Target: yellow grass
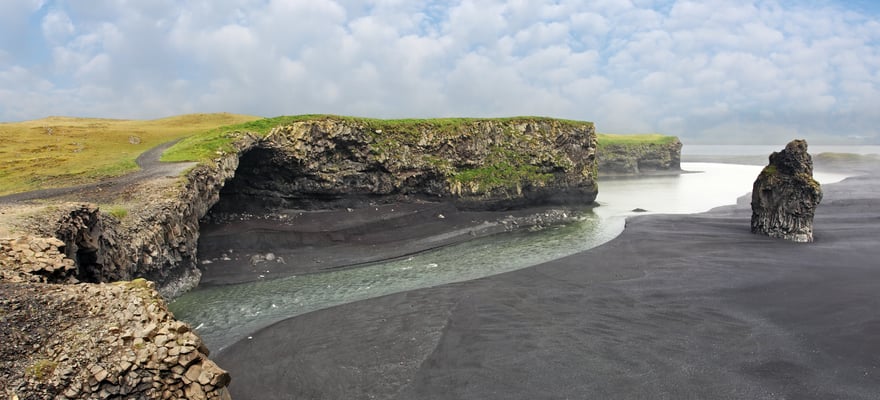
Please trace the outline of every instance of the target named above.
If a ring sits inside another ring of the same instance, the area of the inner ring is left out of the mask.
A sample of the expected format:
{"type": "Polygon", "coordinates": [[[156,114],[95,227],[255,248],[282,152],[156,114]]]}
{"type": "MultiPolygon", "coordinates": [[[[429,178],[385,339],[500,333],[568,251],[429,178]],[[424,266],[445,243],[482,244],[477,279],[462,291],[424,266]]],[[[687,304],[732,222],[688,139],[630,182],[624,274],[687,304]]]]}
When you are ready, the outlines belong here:
{"type": "Polygon", "coordinates": [[[162,143],[213,129],[222,126],[255,120],[261,117],[222,113],[212,114],[191,114],[153,120],[123,120],[63,117],[51,117],[39,120],[11,123],[0,123],[0,195],[54,187],[61,187],[93,182],[137,170],[135,159],[143,152],[162,143]]]}

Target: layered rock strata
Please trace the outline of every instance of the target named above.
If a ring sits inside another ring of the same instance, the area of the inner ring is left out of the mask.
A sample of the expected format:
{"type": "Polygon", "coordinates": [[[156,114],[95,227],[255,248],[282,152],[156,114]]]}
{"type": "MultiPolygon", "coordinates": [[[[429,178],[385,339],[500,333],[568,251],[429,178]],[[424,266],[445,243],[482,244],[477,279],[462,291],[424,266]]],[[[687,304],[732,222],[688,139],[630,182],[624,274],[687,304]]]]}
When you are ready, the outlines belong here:
{"type": "Polygon", "coordinates": [[[681,155],[682,143],[676,138],[668,143],[634,143],[601,145],[597,154],[599,174],[603,177],[621,177],[670,172],[679,172],[681,168],[681,155]]]}
{"type": "Polygon", "coordinates": [[[394,123],[390,121],[364,120],[324,117],[291,123],[276,128],[250,152],[243,154],[239,171],[223,192],[223,196],[234,196],[258,209],[267,207],[300,208],[351,207],[375,201],[397,201],[415,198],[453,201],[460,207],[474,209],[498,209],[557,203],[591,204],[596,196],[596,138],[592,123],[538,118],[521,118],[482,120],[430,120],[394,123]]]}
{"type": "Polygon", "coordinates": [[[104,212],[94,205],[79,205],[65,210],[56,221],[41,221],[39,235],[62,239],[67,257],[76,262],[75,279],[86,282],[109,282],[143,277],[156,282],[159,293],[170,299],[194,287],[200,279],[196,253],[200,220],[218,201],[221,194],[241,213],[241,206],[260,213],[272,208],[334,208],[366,205],[372,203],[416,200],[451,201],[463,209],[501,209],[550,204],[591,204],[597,195],[596,137],[592,123],[541,118],[389,121],[320,116],[278,126],[262,139],[247,132],[235,132],[234,151],[217,153],[217,157],[190,170],[172,187],[159,190],[162,195],[148,200],[144,208],[121,220],[104,212]]]}
{"type": "Polygon", "coordinates": [[[813,168],[812,159],[807,150],[807,142],[803,140],[792,140],[782,151],[772,153],[769,157],[769,163],[761,172],[754,183],[751,204],[752,209],[751,232],[798,242],[813,242],[813,220],[816,209],[822,199],[822,191],[819,183],[813,179],[813,168]]]}
{"type": "Polygon", "coordinates": [[[228,399],[229,374],[207,358],[208,351],[187,324],[175,320],[150,282],[143,280],[110,284],[61,285],[0,282],[0,290],[5,294],[0,303],[0,342],[0,378],[1,396],[12,399],[228,399]]]}
{"type": "Polygon", "coordinates": [[[596,196],[596,139],[592,123],[536,118],[481,120],[383,121],[319,116],[279,126],[263,139],[246,132],[233,132],[233,152],[222,152],[179,177],[169,177],[151,187],[134,188],[139,207],[117,217],[92,204],[64,205],[29,222],[28,235],[0,242],[0,287],[4,294],[0,308],[2,367],[0,383],[9,398],[85,398],[182,399],[225,398],[229,376],[207,359],[207,350],[187,325],[174,320],[160,295],[171,298],[197,285],[200,276],[196,253],[200,220],[223,196],[236,196],[264,211],[266,207],[295,207],[318,208],[368,204],[375,201],[449,200],[464,208],[496,209],[558,203],[591,204],[596,196]],[[76,282],[91,282],[78,285],[55,285],[76,282]]]}

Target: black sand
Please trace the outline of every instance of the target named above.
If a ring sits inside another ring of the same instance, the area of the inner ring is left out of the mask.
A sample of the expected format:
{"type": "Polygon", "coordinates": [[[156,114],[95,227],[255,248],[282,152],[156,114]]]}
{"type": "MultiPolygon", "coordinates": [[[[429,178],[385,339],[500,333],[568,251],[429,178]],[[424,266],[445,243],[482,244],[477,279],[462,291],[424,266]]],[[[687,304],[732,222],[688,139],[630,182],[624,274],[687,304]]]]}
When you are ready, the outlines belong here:
{"type": "Polygon", "coordinates": [[[307,211],[287,210],[274,212],[269,219],[252,218],[239,220],[202,223],[198,252],[200,258],[211,263],[199,265],[203,272],[201,286],[222,285],[311,273],[358,266],[367,263],[398,258],[476,238],[539,224],[559,222],[585,211],[570,207],[536,207],[513,211],[461,211],[449,202],[413,202],[409,203],[382,204],[354,209],[307,211]],[[286,261],[250,263],[252,256],[268,252],[286,261]]]}
{"type": "Polygon", "coordinates": [[[749,206],[726,207],[704,214],[685,216],[642,216],[630,220],[622,236],[596,249],[531,268],[469,282],[407,292],[331,308],[286,320],[254,334],[252,339],[236,343],[214,358],[233,375],[231,390],[235,399],[876,399],[880,397],[880,187],[876,178],[860,178],[829,186],[815,221],[815,244],[796,244],[749,234],[749,206]]]}

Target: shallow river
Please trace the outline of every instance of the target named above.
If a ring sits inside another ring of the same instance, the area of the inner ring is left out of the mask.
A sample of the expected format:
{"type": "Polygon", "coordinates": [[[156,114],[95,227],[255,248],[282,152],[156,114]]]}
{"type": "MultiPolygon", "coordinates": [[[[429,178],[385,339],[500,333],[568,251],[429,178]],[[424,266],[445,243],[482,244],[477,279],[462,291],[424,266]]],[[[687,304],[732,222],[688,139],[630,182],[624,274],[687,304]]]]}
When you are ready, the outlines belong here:
{"type": "MultiPolygon", "coordinates": [[[[261,328],[293,316],[337,305],[403,291],[484,277],[540,264],[598,246],[616,237],[623,229],[625,216],[634,214],[633,209],[639,208],[655,213],[693,213],[736,202],[737,198],[747,193],[761,168],[757,166],[705,163],[682,163],[683,170],[700,172],[671,176],[602,181],[599,188],[598,207],[575,222],[543,230],[507,233],[478,239],[422,253],[403,259],[371,264],[362,267],[233,285],[198,288],[177,299],[170,306],[177,317],[193,325],[211,349],[220,350],[261,328]]],[[[843,179],[845,175],[816,172],[816,179],[825,185],[843,179]]]]}

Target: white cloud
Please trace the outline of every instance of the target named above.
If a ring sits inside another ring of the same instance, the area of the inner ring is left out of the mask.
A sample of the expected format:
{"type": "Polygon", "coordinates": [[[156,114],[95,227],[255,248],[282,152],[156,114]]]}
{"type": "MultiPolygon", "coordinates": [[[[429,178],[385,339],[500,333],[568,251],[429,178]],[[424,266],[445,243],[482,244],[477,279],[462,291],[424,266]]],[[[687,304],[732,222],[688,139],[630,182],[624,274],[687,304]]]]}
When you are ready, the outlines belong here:
{"type": "Polygon", "coordinates": [[[44,35],[48,42],[53,43],[57,43],[62,42],[69,38],[75,31],[75,27],[67,14],[62,11],[52,9],[44,17],[42,21],[42,30],[44,35]]]}
{"type": "Polygon", "coordinates": [[[47,46],[33,48],[0,39],[0,77],[22,79],[34,86],[6,85],[0,95],[0,120],[56,114],[99,113],[113,117],[154,117],[190,111],[229,111],[268,115],[324,112],[382,117],[539,114],[596,121],[601,131],[659,131],[693,137],[745,129],[829,130],[844,125],[848,133],[874,137],[880,118],[873,109],[880,101],[880,23],[876,17],[835,9],[767,2],[610,0],[593,1],[463,0],[454,2],[386,0],[361,1],[248,0],[121,2],[110,0],[56,2],[3,2],[0,12],[0,33],[7,38],[35,28],[47,46]],[[40,23],[29,28],[19,21],[36,20],[40,23]]]}

